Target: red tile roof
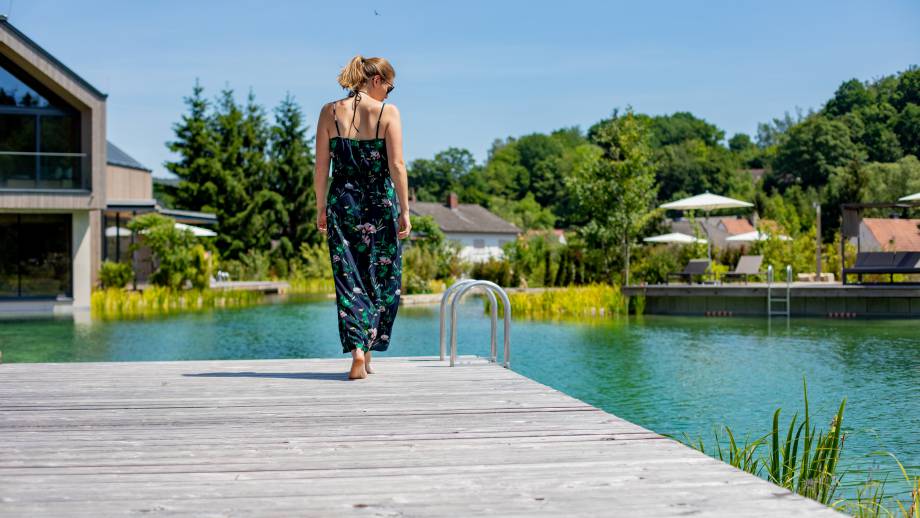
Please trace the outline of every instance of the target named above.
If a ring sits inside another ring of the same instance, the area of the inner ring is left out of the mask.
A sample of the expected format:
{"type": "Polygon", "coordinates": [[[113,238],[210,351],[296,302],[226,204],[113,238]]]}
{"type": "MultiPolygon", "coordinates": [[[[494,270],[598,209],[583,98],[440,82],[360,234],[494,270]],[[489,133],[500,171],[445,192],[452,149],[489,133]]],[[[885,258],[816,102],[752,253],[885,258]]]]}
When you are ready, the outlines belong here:
{"type": "Polygon", "coordinates": [[[919,227],[920,219],[871,218],[865,218],[861,221],[885,251],[920,251],[920,231],[919,227]]]}
{"type": "Polygon", "coordinates": [[[754,231],[754,228],[747,219],[739,218],[722,218],[720,223],[729,235],[736,235],[754,231]]]}

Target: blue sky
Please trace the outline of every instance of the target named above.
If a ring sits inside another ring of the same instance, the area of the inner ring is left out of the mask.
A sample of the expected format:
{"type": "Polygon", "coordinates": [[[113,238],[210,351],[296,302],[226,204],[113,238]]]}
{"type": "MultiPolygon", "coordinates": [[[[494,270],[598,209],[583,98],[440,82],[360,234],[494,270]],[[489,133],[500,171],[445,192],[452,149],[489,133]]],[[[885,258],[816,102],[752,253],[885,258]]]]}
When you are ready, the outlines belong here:
{"type": "Polygon", "coordinates": [[[108,96],[108,138],[163,177],[167,174],[162,162],[172,158],[164,143],[173,137],[172,125],[184,111],[183,100],[198,77],[210,98],[229,85],[242,97],[251,87],[260,103],[271,109],[289,91],[302,106],[312,131],[321,105],[344,94],[336,82],[337,71],[355,54],[387,57],[397,70],[397,89],[388,100],[402,111],[406,159],[427,158],[451,146],[468,148],[481,163],[494,139],[578,125],[585,129],[617,107],[633,106],[636,111],[654,114],[690,111],[727,131],[754,134],[757,124],[796,109],[818,108],[844,79],[874,79],[920,63],[920,1],[799,1],[521,2],[374,2],[362,0],[313,2],[0,0],[0,12],[11,13],[11,22],[108,96]]]}

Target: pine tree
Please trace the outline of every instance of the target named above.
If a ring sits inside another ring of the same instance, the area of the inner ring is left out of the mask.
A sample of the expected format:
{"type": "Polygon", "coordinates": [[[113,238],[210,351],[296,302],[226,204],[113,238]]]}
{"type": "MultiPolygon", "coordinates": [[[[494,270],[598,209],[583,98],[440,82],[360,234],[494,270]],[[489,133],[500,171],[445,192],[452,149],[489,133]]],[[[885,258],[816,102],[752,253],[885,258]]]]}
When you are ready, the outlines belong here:
{"type": "Polygon", "coordinates": [[[315,137],[306,138],[307,127],[303,123],[303,113],[289,93],[275,109],[275,123],[271,130],[271,143],[270,160],[274,189],[282,198],[288,220],[281,233],[280,244],[282,254],[287,258],[293,257],[300,249],[301,244],[313,245],[320,243],[320,237],[313,223],[316,216],[315,194],[312,185],[312,176],[315,163],[312,148],[315,137]]]}
{"type": "Polygon", "coordinates": [[[235,259],[250,249],[267,249],[269,241],[264,228],[253,228],[256,219],[255,214],[259,213],[253,191],[258,184],[252,176],[258,176],[264,165],[264,157],[257,157],[258,149],[264,150],[264,144],[258,142],[258,129],[246,127],[258,125],[249,114],[245,114],[234,98],[233,89],[225,88],[220,95],[211,121],[219,146],[218,157],[222,172],[221,197],[217,212],[219,220],[219,235],[217,243],[223,257],[235,259]]]}
{"type": "Polygon", "coordinates": [[[168,170],[179,177],[180,181],[175,191],[175,202],[177,208],[213,213],[217,213],[222,182],[222,170],[218,159],[219,147],[208,114],[209,104],[203,96],[203,88],[196,79],[192,95],[183,99],[189,112],[182,116],[181,122],[174,124],[173,129],[177,139],[167,143],[169,150],[180,155],[177,161],[163,164],[168,170]]]}

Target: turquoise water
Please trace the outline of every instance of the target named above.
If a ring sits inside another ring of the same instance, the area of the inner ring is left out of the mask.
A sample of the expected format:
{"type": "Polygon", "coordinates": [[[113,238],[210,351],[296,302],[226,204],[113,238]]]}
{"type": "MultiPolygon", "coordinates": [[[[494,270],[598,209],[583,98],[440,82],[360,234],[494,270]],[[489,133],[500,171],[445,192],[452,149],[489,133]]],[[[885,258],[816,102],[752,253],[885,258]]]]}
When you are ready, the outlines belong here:
{"type": "MultiPolygon", "coordinates": [[[[848,398],[843,427],[848,433],[842,462],[852,471],[844,477],[844,484],[856,484],[870,473],[877,477],[890,476],[889,492],[908,491],[891,459],[869,454],[880,449],[894,453],[913,473],[920,472],[920,324],[915,320],[866,320],[774,319],[772,325],[762,319],[645,316],[636,318],[580,323],[515,320],[512,335],[512,370],[657,432],[679,436],[684,431],[694,438],[702,435],[709,445],[715,425],[728,424],[737,435],[759,436],[769,431],[774,408],[783,407],[782,423],[802,407],[802,377],[807,378],[812,417],[820,428],[826,429],[842,398],[848,398]]],[[[326,299],[136,321],[78,323],[70,319],[0,320],[0,346],[4,362],[50,362],[345,357],[339,345],[334,302],[326,299]]],[[[376,356],[437,355],[438,307],[400,307],[390,349],[376,356]]],[[[488,322],[479,299],[471,299],[461,307],[463,323],[458,341],[459,354],[488,355],[488,322]]]]}

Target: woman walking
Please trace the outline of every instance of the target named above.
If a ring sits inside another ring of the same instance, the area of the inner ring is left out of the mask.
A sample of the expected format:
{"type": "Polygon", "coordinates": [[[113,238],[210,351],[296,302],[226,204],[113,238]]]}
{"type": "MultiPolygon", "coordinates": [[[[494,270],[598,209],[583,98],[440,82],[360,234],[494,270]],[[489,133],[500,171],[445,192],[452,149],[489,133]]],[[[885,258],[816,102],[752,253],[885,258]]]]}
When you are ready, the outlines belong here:
{"type": "Polygon", "coordinates": [[[357,55],[339,73],[338,83],[349,91],[348,97],[325,104],[317,123],[315,186],[317,204],[317,227],[327,237],[335,286],[339,334],[344,354],[352,353],[353,360],[348,379],[361,379],[374,372],[370,365],[371,351],[385,351],[389,346],[392,328],[398,308],[402,275],[401,240],[408,237],[410,230],[407,176],[402,154],[402,132],[399,110],[384,100],[394,88],[395,71],[384,58],[367,58],[357,55]],[[352,122],[340,125],[340,120],[352,122]]]}

